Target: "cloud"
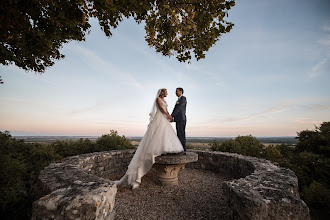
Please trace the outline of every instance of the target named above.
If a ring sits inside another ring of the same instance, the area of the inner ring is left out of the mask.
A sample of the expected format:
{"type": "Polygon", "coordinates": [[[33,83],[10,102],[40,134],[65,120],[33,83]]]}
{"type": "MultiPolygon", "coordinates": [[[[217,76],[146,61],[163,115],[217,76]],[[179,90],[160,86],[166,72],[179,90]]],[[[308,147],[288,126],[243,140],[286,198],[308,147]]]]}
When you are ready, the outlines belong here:
{"type": "Polygon", "coordinates": [[[320,76],[324,73],[324,67],[327,62],[328,62],[328,58],[323,58],[323,59],[318,62],[318,63],[314,65],[311,71],[308,75],[310,78],[314,78],[320,76]]]}
{"type": "Polygon", "coordinates": [[[0,74],[4,74],[2,76],[3,81],[7,81],[5,77],[6,77],[10,74],[19,74],[21,78],[30,79],[34,81],[37,80],[42,83],[39,84],[45,84],[51,86],[56,86],[56,84],[49,80],[45,79],[46,75],[47,77],[48,72],[52,70],[51,68],[47,68],[45,73],[39,73],[31,71],[26,71],[12,64],[13,65],[4,66],[0,66],[3,68],[0,68],[0,74]],[[2,71],[3,69],[3,73],[2,71]]]}
{"type": "Polygon", "coordinates": [[[324,46],[330,46],[330,35],[327,36],[327,37],[318,41],[318,43],[319,43],[324,46]]]}
{"type": "Polygon", "coordinates": [[[25,103],[25,104],[30,102],[30,101],[25,99],[13,97],[0,97],[0,100],[2,103],[7,102],[23,103],[25,103]]]}
{"type": "Polygon", "coordinates": [[[145,121],[129,120],[110,120],[112,121],[108,121],[96,122],[96,124],[109,125],[115,125],[113,124],[120,125],[132,125],[130,126],[139,125],[146,125],[146,122],[145,121]]]}
{"type": "Polygon", "coordinates": [[[132,86],[138,88],[143,88],[143,87],[131,74],[124,72],[114,65],[108,61],[105,60],[99,56],[94,52],[77,44],[72,44],[70,48],[71,50],[75,51],[78,55],[79,56],[83,58],[87,64],[88,65],[92,66],[92,68],[96,69],[100,72],[104,72],[103,73],[112,75],[112,77],[118,77],[121,81],[121,83],[132,86]]]}
{"type": "Polygon", "coordinates": [[[295,123],[302,124],[306,124],[315,125],[320,124],[323,122],[321,121],[316,121],[311,118],[296,118],[295,121],[295,123]]]}
{"type": "MultiPolygon", "coordinates": [[[[155,64],[157,64],[160,68],[158,69],[166,73],[167,76],[171,75],[182,80],[187,81],[191,80],[191,77],[186,73],[178,70],[170,65],[168,65],[168,62],[164,62],[163,60],[164,56],[159,53],[158,54],[160,55],[154,55],[156,54],[155,49],[150,47],[146,48],[146,47],[141,45],[135,42],[137,41],[133,39],[129,36],[123,35],[125,34],[115,33],[120,36],[121,39],[124,39],[125,43],[131,47],[133,49],[137,51],[150,60],[155,64]]],[[[175,59],[177,58],[172,58],[175,59]]]]}
{"type": "MultiPolygon", "coordinates": [[[[277,120],[281,120],[285,118],[290,121],[295,121],[300,124],[308,124],[312,125],[321,123],[320,118],[325,113],[329,112],[330,108],[330,100],[317,97],[303,97],[305,98],[298,99],[288,100],[269,107],[263,111],[258,112],[244,115],[243,113],[237,113],[237,115],[229,115],[226,117],[214,117],[200,123],[207,125],[211,125],[211,126],[219,124],[226,123],[226,126],[233,124],[241,126],[245,122],[251,123],[255,125],[261,122],[263,123],[271,119],[272,121],[277,120]],[[293,115],[303,116],[305,118],[295,118],[293,115]]],[[[235,109],[242,109],[244,113],[244,111],[243,105],[240,107],[234,106],[235,109]]]]}
{"type": "Polygon", "coordinates": [[[206,77],[210,79],[211,81],[215,83],[216,86],[221,87],[226,87],[228,86],[226,82],[223,79],[219,73],[214,73],[209,71],[205,68],[200,65],[197,65],[193,63],[189,64],[187,62],[186,67],[186,68],[189,72],[192,71],[196,72],[196,73],[206,77]]]}
{"type": "Polygon", "coordinates": [[[77,109],[72,111],[67,114],[70,116],[80,116],[80,115],[92,112],[100,111],[99,110],[104,108],[106,105],[107,104],[102,104],[98,103],[96,104],[82,108],[77,109]]]}
{"type": "Polygon", "coordinates": [[[303,110],[306,111],[322,111],[330,109],[330,103],[325,103],[323,104],[306,104],[298,106],[303,110]]]}
{"type": "Polygon", "coordinates": [[[269,118],[274,118],[274,115],[277,114],[281,113],[285,111],[288,111],[293,107],[288,105],[284,105],[282,106],[278,106],[270,108],[264,111],[253,114],[248,115],[244,117],[230,117],[219,119],[213,119],[208,122],[211,123],[215,122],[216,123],[222,122],[223,123],[240,122],[253,120],[269,118]]]}
{"type": "Polygon", "coordinates": [[[327,32],[330,32],[330,24],[327,24],[323,26],[323,30],[327,32]]]}

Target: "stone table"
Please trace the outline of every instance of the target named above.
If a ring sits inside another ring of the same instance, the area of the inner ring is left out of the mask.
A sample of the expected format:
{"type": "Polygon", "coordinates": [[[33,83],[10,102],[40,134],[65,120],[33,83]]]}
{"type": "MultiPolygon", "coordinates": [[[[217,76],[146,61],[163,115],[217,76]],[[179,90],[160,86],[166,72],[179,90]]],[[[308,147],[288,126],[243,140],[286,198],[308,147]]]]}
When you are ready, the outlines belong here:
{"type": "Polygon", "coordinates": [[[155,162],[154,167],[156,169],[157,183],[165,186],[178,185],[178,174],[181,169],[184,169],[186,163],[196,162],[198,159],[198,154],[193,152],[186,152],[186,154],[184,155],[168,154],[159,156],[155,158],[155,162]]]}

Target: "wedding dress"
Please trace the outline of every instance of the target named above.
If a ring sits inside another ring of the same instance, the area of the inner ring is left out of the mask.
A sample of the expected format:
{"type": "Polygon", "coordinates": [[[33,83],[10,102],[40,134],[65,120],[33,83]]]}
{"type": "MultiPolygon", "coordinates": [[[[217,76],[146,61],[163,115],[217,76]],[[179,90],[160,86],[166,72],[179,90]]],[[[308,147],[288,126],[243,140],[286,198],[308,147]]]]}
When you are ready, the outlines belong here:
{"type": "MultiPolygon", "coordinates": [[[[128,186],[134,189],[138,187],[141,183],[141,179],[151,168],[155,161],[155,158],[160,155],[166,153],[177,153],[183,151],[183,147],[175,132],[170,123],[166,115],[161,112],[155,100],[155,101],[150,114],[150,122],[148,126],[147,130],[138,147],[129,165],[126,173],[120,180],[114,182],[119,186],[128,186]]],[[[161,99],[161,106],[167,113],[167,104],[165,100],[161,99]]],[[[159,96],[161,89],[159,89],[156,98],[159,96]]]]}

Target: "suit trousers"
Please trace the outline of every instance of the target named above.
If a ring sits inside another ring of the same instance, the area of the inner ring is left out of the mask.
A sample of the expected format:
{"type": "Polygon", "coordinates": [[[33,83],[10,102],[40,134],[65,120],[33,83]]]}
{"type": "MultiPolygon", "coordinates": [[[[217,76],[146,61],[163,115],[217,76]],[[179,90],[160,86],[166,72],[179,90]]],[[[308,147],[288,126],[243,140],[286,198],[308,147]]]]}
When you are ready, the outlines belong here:
{"type": "Polygon", "coordinates": [[[185,152],[186,150],[186,133],[185,135],[186,122],[176,122],[176,125],[177,135],[180,141],[181,142],[185,152]]]}

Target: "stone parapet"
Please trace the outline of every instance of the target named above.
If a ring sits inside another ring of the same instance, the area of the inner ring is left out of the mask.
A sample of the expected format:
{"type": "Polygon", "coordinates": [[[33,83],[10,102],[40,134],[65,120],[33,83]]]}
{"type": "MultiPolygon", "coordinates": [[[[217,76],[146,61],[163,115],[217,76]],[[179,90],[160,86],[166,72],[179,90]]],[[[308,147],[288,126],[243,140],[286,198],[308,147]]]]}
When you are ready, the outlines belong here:
{"type": "Polygon", "coordinates": [[[294,220],[310,219],[309,210],[305,203],[300,199],[298,191],[298,180],[293,171],[278,166],[278,165],[267,160],[230,153],[206,151],[193,151],[199,154],[199,160],[193,163],[187,164],[186,167],[210,170],[226,175],[233,180],[224,182],[223,186],[224,194],[228,203],[231,213],[232,219],[257,220],[280,220],[289,219],[294,220]]]}
{"type": "Polygon", "coordinates": [[[38,178],[39,190],[37,194],[38,200],[33,203],[33,211],[32,220],[51,219],[65,220],[72,219],[114,219],[113,209],[117,190],[116,185],[111,181],[104,178],[110,178],[123,175],[135,151],[133,150],[127,150],[125,151],[119,151],[101,152],[70,157],[50,165],[41,172],[38,178]]]}
{"type": "MultiPolygon", "coordinates": [[[[36,200],[33,204],[32,220],[53,219],[65,220],[78,219],[84,220],[91,219],[114,219],[115,215],[113,211],[117,189],[115,184],[108,179],[121,178],[125,173],[129,163],[134,154],[134,150],[99,152],[71,157],[52,164],[41,171],[38,180],[39,187],[36,200]]],[[[198,161],[186,164],[187,168],[203,169],[214,171],[231,179],[223,184],[224,195],[230,209],[231,219],[249,219],[254,220],[269,219],[310,219],[308,208],[298,195],[298,180],[294,173],[290,170],[279,167],[278,165],[266,160],[229,153],[206,151],[195,151],[190,151],[198,154],[198,161]]],[[[172,157],[174,163],[179,158],[172,157]]]]}

